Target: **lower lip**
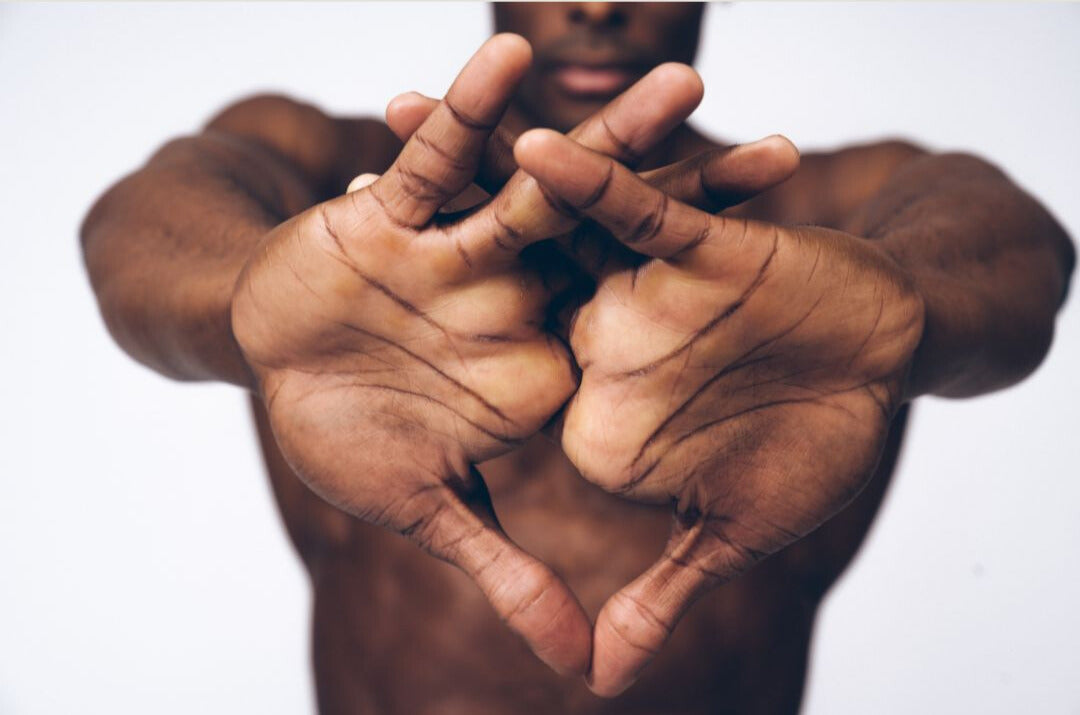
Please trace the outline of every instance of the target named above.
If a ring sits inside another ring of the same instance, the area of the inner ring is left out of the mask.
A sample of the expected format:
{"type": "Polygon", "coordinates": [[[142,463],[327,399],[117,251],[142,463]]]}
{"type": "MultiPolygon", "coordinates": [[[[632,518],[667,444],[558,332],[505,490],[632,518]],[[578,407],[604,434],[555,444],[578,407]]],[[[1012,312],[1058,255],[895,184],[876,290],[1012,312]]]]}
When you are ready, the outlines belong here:
{"type": "Polygon", "coordinates": [[[555,81],[560,88],[568,94],[585,97],[611,96],[628,87],[635,80],[635,75],[628,70],[619,68],[572,66],[559,67],[553,73],[555,81]]]}

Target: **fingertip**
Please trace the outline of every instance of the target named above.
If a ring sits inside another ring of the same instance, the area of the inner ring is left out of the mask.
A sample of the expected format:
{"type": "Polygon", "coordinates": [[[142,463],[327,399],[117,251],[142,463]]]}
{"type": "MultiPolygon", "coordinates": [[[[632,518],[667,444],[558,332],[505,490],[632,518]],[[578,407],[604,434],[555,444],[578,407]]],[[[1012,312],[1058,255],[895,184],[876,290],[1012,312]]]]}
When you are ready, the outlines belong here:
{"type": "Polygon", "coordinates": [[[565,676],[578,676],[587,672],[591,661],[592,627],[588,617],[577,598],[563,580],[549,567],[507,541],[504,533],[492,531],[474,541],[474,546],[456,553],[454,563],[473,578],[502,621],[522,638],[537,657],[555,672],[565,676]],[[494,557],[489,554],[499,545],[494,557]]]}
{"type": "Polygon", "coordinates": [[[591,692],[599,697],[608,699],[616,697],[620,695],[628,689],[635,681],[631,681],[624,684],[618,684],[611,682],[597,683],[590,672],[584,679],[586,685],[591,692]]]}
{"type": "Polygon", "coordinates": [[[524,637],[537,657],[557,673],[566,677],[584,676],[590,668],[592,652],[592,627],[580,603],[567,586],[547,567],[535,565],[532,569],[521,571],[513,589],[519,590],[517,595],[528,594],[521,602],[525,607],[514,607],[507,617],[507,624],[524,637]]]}
{"type": "Polygon", "coordinates": [[[553,147],[552,142],[557,142],[562,135],[552,129],[538,128],[526,131],[517,138],[513,148],[514,157],[518,164],[523,168],[530,162],[530,158],[537,157],[544,151],[553,147]]]}
{"type": "Polygon", "coordinates": [[[500,61],[506,63],[510,62],[518,64],[518,69],[523,73],[531,63],[533,54],[531,45],[523,36],[508,32],[494,34],[484,45],[482,50],[497,52],[500,56],[500,61]]]}
{"type": "Polygon", "coordinates": [[[388,102],[386,109],[386,114],[397,113],[402,111],[406,111],[417,106],[422,106],[432,103],[437,103],[437,100],[432,99],[425,96],[416,91],[409,91],[398,94],[388,102]]]}
{"type": "Polygon", "coordinates": [[[775,180],[783,180],[794,174],[801,164],[801,155],[795,144],[785,136],[779,134],[775,134],[763,139],[759,142],[761,146],[760,150],[767,154],[773,167],[775,180]]]}
{"type": "Polygon", "coordinates": [[[593,634],[592,657],[589,670],[585,677],[586,686],[596,695],[606,698],[616,697],[629,688],[636,680],[642,668],[652,659],[653,653],[650,649],[633,644],[626,638],[634,629],[632,623],[626,622],[619,628],[613,621],[610,600],[599,613],[593,634]]]}
{"type": "Polygon", "coordinates": [[[585,620],[582,626],[572,626],[569,632],[563,636],[557,647],[549,651],[538,649],[533,650],[537,656],[556,673],[563,677],[585,677],[589,673],[592,653],[591,630],[585,620]]]}
{"type": "Polygon", "coordinates": [[[493,42],[512,51],[520,53],[525,53],[531,60],[532,52],[532,48],[530,43],[522,35],[510,32],[501,32],[494,35],[490,38],[489,42],[493,42]]]}
{"type": "Polygon", "coordinates": [[[632,686],[638,680],[636,675],[617,677],[612,672],[602,673],[597,672],[595,657],[583,679],[587,687],[593,694],[603,698],[613,698],[619,696],[632,686]]]}
{"type": "Polygon", "coordinates": [[[384,115],[387,126],[404,142],[408,139],[431,113],[438,104],[438,100],[432,99],[414,91],[410,91],[395,96],[387,105],[384,115]]]}
{"type": "Polygon", "coordinates": [[[781,134],[773,134],[761,140],[767,143],[773,150],[779,153],[785,153],[791,156],[797,165],[801,159],[801,153],[798,147],[788,138],[781,134]]]}
{"type": "Polygon", "coordinates": [[[702,78],[694,68],[686,64],[677,62],[666,62],[654,68],[650,74],[656,76],[665,86],[682,88],[689,98],[693,100],[694,105],[699,104],[704,95],[704,84],[702,78]]]}
{"type": "Polygon", "coordinates": [[[733,147],[729,150],[719,150],[702,168],[702,179],[710,188],[745,194],[744,198],[773,186],[791,176],[798,170],[800,163],[800,153],[794,143],[781,134],[775,134],[755,141],[733,147]]]}

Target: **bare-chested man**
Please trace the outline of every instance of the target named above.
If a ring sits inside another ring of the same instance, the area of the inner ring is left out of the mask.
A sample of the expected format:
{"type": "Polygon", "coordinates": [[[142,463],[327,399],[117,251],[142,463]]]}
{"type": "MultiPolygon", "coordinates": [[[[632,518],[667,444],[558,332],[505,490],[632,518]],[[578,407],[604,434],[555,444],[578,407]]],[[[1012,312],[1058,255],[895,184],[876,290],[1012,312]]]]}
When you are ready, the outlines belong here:
{"type": "Polygon", "coordinates": [[[172,141],[100,199],[82,227],[86,262],[108,327],[130,355],[170,377],[227,381],[247,388],[282,516],[314,584],[314,670],[320,709],[329,713],[644,713],[793,712],[799,707],[816,608],[861,542],[890,480],[911,400],[921,394],[971,396],[1012,384],[1031,372],[1045,355],[1074,262],[1073,245],[1048,213],[992,165],[966,154],[934,155],[899,141],[802,156],[781,136],[734,148],[704,137],[684,123],[704,91],[690,64],[695,53],[703,8],[692,4],[496,5],[497,34],[476,53],[442,101],[405,93],[388,106],[386,121],[335,118],[284,97],[260,96],[227,107],[201,133],[172,141]]]}

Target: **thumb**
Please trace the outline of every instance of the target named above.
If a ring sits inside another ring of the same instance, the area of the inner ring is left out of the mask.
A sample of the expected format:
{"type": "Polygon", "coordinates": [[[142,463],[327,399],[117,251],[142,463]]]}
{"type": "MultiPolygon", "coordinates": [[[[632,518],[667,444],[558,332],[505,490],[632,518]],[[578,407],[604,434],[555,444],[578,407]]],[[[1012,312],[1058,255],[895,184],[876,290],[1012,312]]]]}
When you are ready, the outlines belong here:
{"type": "Polygon", "coordinates": [[[729,580],[755,562],[756,554],[735,544],[724,536],[722,524],[710,523],[710,518],[702,515],[692,525],[677,521],[663,556],[643,574],[611,597],[601,610],[595,626],[591,669],[586,679],[588,687],[596,694],[605,697],[614,697],[630,687],[667,641],[679,620],[696,600],[713,588],[729,580]]]}
{"type": "Polygon", "coordinates": [[[587,615],[570,589],[552,569],[518,547],[509,539],[496,519],[487,490],[474,466],[468,480],[427,491],[419,507],[425,515],[414,519],[400,531],[434,555],[458,567],[475,582],[501,619],[524,640],[543,662],[561,675],[577,675],[586,673],[590,659],[591,627],[587,615]]]}

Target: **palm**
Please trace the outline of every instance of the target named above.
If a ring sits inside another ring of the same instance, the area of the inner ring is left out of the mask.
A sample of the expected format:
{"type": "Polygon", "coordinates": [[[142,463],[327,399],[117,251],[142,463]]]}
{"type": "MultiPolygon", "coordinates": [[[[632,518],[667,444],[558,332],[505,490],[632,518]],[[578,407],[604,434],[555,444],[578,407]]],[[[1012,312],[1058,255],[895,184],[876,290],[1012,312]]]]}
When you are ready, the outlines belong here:
{"type": "Polygon", "coordinates": [[[273,230],[249,261],[234,291],[231,318],[236,339],[250,363],[283,455],[312,489],[355,516],[394,529],[468,573],[508,625],[518,631],[540,657],[561,672],[581,672],[589,661],[588,619],[572,593],[551,569],[515,546],[500,527],[475,463],[510,449],[520,439],[536,431],[573,391],[576,380],[564,345],[541,330],[544,307],[550,296],[537,276],[524,269],[517,250],[496,245],[498,226],[480,211],[471,222],[437,215],[442,207],[472,182],[487,138],[529,62],[528,48],[520,38],[497,36],[483,46],[384,175],[368,187],[316,206],[273,230]]]}
{"type": "Polygon", "coordinates": [[[656,191],[623,167],[550,131],[523,135],[515,149],[519,164],[559,199],[596,222],[632,251],[654,257],[632,267],[605,267],[595,297],[579,311],[571,330],[571,346],[582,371],[581,385],[567,409],[562,441],[565,451],[586,478],[628,498],[673,503],[676,518],[665,554],[643,575],[611,597],[596,621],[591,678],[597,692],[613,695],[628,686],[669,635],[682,613],[701,594],[815,528],[852,498],[869,477],[883,445],[888,423],[900,402],[903,379],[922,330],[922,303],[899,268],[867,242],[845,234],[813,227],[790,228],[712,216],[656,191]]]}
{"type": "Polygon", "coordinates": [[[701,562],[712,571],[739,569],[809,531],[845,504],[861,487],[879,453],[903,375],[912,317],[904,290],[855,238],[821,229],[779,229],[753,224],[738,261],[708,266],[710,255],[703,252],[694,278],[659,260],[609,274],[575,321],[572,343],[583,372],[581,385],[568,410],[564,439],[568,453],[586,476],[609,489],[639,499],[675,501],[680,515],[702,517],[706,529],[725,544],[725,549],[705,549],[702,558],[723,560],[723,569],[701,562]]]}
{"type": "MultiPolygon", "coordinates": [[[[566,345],[544,329],[552,293],[542,276],[527,267],[522,252],[568,224],[526,175],[513,175],[488,203],[462,214],[446,214],[448,203],[476,179],[488,139],[529,63],[528,48],[520,38],[497,34],[469,62],[442,102],[426,108],[393,166],[370,185],[309,210],[273,231],[247,266],[234,295],[232,317],[237,340],[253,368],[283,454],[312,489],[355,516],[393,528],[464,571],[475,581],[502,619],[524,637],[537,655],[560,672],[584,672],[589,662],[589,621],[565,583],[549,568],[515,546],[501,529],[475,463],[503,453],[539,429],[573,392],[577,380],[566,345]]],[[[575,131],[579,141],[622,159],[647,151],[690,112],[700,97],[700,81],[686,66],[660,66],[575,131]],[[616,132],[634,139],[615,142],[616,132]]]]}
{"type": "Polygon", "coordinates": [[[517,267],[452,287],[462,260],[433,238],[421,241],[380,219],[377,211],[353,207],[373,200],[363,192],[343,197],[277,228],[257,262],[249,267],[234,307],[247,355],[259,373],[275,433],[293,464],[325,498],[362,518],[394,526],[410,525],[428,510],[414,496],[443,482],[468,482],[469,465],[508,451],[521,439],[535,432],[573,389],[573,376],[564,347],[539,328],[548,296],[536,276],[517,267]],[[341,215],[367,216],[366,223],[342,225],[341,215]],[[365,236],[362,250],[355,250],[351,235],[365,236]],[[400,474],[388,490],[386,473],[400,474]]]}

